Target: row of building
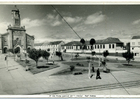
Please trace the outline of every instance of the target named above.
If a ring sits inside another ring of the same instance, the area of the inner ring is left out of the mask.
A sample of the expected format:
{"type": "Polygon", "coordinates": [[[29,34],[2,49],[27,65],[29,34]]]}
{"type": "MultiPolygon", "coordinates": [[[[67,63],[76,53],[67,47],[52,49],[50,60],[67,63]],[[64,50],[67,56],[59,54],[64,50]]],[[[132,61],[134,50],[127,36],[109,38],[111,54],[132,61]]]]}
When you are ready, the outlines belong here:
{"type": "MultiPolygon", "coordinates": [[[[90,41],[86,41],[85,43],[85,47],[84,51],[85,53],[89,53],[94,50],[97,53],[101,53],[106,50],[107,50],[111,53],[122,53],[127,51],[127,48],[130,48],[131,52],[133,52],[135,55],[136,56],[140,55],[140,36],[133,36],[130,42],[130,46],[128,47],[125,46],[123,42],[121,42],[118,38],[114,38],[110,37],[102,40],[96,40],[96,42],[92,47],[89,42],[90,41]]],[[[47,50],[50,49],[50,52],[60,51],[63,52],[68,52],[79,53],[83,52],[83,45],[78,41],[73,41],[66,43],[63,41],[55,41],[51,42],[37,43],[35,43],[34,48],[39,49],[47,50]]]]}
{"type": "Polygon", "coordinates": [[[85,48],[83,52],[83,45],[78,41],[73,41],[66,43],[63,41],[59,41],[47,42],[39,43],[35,43],[34,48],[39,49],[47,50],[49,49],[52,53],[57,51],[66,52],[80,53],[82,52],[89,53],[94,50],[97,53],[101,53],[106,50],[107,50],[111,53],[117,53],[115,54],[126,52],[128,48],[133,52],[135,56],[140,56],[140,36],[133,36],[130,42],[130,46],[129,47],[125,47],[127,46],[117,38],[113,38],[111,37],[101,40],[96,40],[96,42],[92,47],[89,42],[90,41],[86,41],[85,44],[85,48]]]}

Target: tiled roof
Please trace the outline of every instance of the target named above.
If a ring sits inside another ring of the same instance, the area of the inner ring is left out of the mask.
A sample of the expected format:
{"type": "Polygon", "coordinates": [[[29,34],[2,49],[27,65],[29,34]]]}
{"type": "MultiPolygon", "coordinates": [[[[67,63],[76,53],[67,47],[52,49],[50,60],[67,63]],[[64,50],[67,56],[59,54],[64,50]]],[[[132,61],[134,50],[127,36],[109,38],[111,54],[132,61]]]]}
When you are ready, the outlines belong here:
{"type": "Polygon", "coordinates": [[[133,36],[132,39],[140,39],[140,36],[133,36]]]}
{"type": "Polygon", "coordinates": [[[62,42],[64,41],[52,41],[54,42],[49,42],[48,45],[57,45],[61,43],[62,42]]]}
{"type": "Polygon", "coordinates": [[[34,46],[42,46],[44,44],[42,43],[35,43],[34,46]]]}
{"type": "Polygon", "coordinates": [[[63,45],[64,46],[69,46],[74,45],[72,46],[81,45],[80,41],[72,41],[70,42],[69,42],[63,45]]]}

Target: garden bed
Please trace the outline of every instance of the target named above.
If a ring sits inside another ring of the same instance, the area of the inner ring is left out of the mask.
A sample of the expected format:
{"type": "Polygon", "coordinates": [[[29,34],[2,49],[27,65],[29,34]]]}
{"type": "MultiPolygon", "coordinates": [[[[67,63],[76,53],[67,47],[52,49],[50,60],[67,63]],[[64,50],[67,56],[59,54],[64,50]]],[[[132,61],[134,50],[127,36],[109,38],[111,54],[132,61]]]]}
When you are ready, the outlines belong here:
{"type": "MultiPolygon", "coordinates": [[[[88,62],[86,61],[72,61],[70,62],[63,62],[63,63],[71,66],[72,65],[78,67],[88,67],[88,62]]],[[[98,67],[98,63],[97,62],[93,62],[93,66],[96,67],[98,67]]]]}
{"type": "MultiPolygon", "coordinates": [[[[37,74],[41,72],[42,72],[53,69],[53,68],[60,67],[58,65],[54,64],[55,65],[46,64],[46,61],[41,61],[43,60],[37,62],[40,63],[37,68],[36,65],[35,61],[31,60],[29,60],[29,63],[27,65],[28,66],[30,70],[29,71],[33,74],[37,74]]],[[[18,60],[17,62],[24,67],[26,67],[26,66],[25,60],[21,60],[23,61],[18,60]]]]}
{"type": "Polygon", "coordinates": [[[78,72],[79,74],[77,75],[85,74],[83,73],[88,73],[88,69],[76,69],[73,71],[70,70],[70,69],[67,69],[60,71],[54,74],[51,75],[75,75],[77,74],[74,74],[78,72]]]}

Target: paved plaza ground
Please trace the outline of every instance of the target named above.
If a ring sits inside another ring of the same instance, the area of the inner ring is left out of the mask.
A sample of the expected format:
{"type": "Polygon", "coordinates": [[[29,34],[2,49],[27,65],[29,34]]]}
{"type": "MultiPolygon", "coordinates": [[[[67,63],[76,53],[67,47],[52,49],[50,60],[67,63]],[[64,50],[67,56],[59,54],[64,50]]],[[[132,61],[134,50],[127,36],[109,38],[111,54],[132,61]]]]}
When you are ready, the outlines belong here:
{"type": "Polygon", "coordinates": [[[55,73],[64,69],[66,69],[70,66],[63,64],[59,62],[56,62],[60,67],[55,68],[51,70],[46,71],[36,74],[33,75],[30,71],[25,71],[24,67],[23,67],[16,62],[12,58],[8,58],[8,68],[4,60],[5,55],[1,53],[0,58],[0,95],[36,95],[57,94],[74,94],[74,95],[78,94],[82,94],[103,95],[140,95],[140,68],[118,68],[116,63],[108,63],[108,68],[115,70],[116,71],[111,71],[111,73],[105,73],[101,72],[101,75],[102,79],[100,80],[96,80],[95,76],[97,75],[95,73],[93,77],[94,78],[89,79],[87,74],[76,75],[70,74],[72,75],[59,75],[51,76],[51,74],[55,73]]]}

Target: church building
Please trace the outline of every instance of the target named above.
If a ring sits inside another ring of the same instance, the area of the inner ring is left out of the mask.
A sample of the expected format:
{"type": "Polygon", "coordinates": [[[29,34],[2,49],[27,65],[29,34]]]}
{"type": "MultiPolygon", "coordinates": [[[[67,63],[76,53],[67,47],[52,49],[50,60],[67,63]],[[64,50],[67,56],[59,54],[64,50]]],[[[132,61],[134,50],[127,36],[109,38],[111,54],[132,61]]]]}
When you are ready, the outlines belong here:
{"type": "Polygon", "coordinates": [[[9,25],[7,29],[7,32],[3,34],[0,34],[0,52],[3,53],[7,53],[9,51],[13,52],[14,50],[18,48],[19,52],[22,53],[20,52],[24,52],[28,49],[32,49],[34,46],[34,36],[31,36],[28,34],[26,32],[25,26],[21,26],[20,12],[18,8],[17,10],[16,6],[15,9],[11,11],[12,13],[12,25],[9,25]]]}

